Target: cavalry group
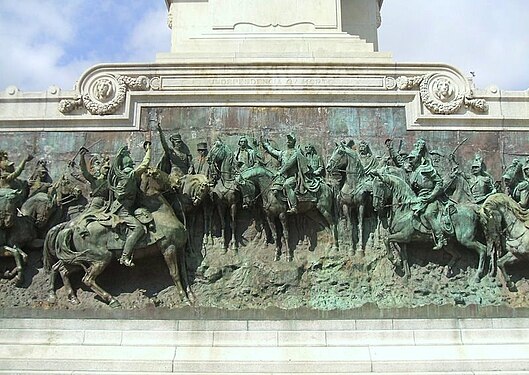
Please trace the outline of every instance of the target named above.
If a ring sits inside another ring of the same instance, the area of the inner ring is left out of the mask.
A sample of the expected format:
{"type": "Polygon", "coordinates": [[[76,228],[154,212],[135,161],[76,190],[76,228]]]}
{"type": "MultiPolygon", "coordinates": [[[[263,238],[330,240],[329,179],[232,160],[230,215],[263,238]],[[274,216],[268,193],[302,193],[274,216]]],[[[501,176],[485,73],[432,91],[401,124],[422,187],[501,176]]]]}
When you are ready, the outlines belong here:
{"type": "Polygon", "coordinates": [[[395,248],[399,253],[405,277],[410,276],[406,245],[421,239],[432,242],[432,251],[444,250],[453,256],[446,268],[449,276],[454,273],[453,266],[460,257],[459,248],[449,243],[456,242],[476,252],[479,258],[476,281],[485,275],[487,266],[492,277],[500,267],[510,289],[515,288],[504,267],[528,255],[529,164],[515,160],[505,171],[500,185],[488,172],[480,155],[471,160],[469,172],[462,170],[455,154],[447,156],[448,170],[440,165],[443,155],[429,148],[425,140],[419,138],[407,154],[395,149],[391,140],[385,140],[385,155],[374,155],[368,143],[350,140],[338,142],[326,164],[312,143],[299,147],[295,134],[287,134],[285,149],[275,148],[269,140],[240,136],[235,149],[219,139],[209,148],[206,142],[198,143],[195,158],[179,133],[167,138],[159,124],[157,129],[164,154],[156,167],[151,166],[152,150],[150,142],[145,142],[143,160],[136,165],[127,146],[122,146],[115,155],[94,154],[82,147],[58,179],[52,181],[46,159],[38,160],[28,181],[19,177],[33,156],[28,156],[16,167],[5,152],[0,152],[0,242],[3,254],[15,258],[16,267],[4,274],[22,285],[28,248],[42,247],[44,268],[50,273],[49,300],[55,300],[55,277],[60,274],[71,302],[79,303],[68,277],[76,269],[84,270],[83,282],[110,305],[118,306],[119,302],[96,283],[96,278],[115,257],[125,267],[132,267],[145,249],[157,247],[162,253],[179,294],[184,300],[193,299],[185,267],[185,249],[196,218],[194,211],[201,207],[204,225],[201,232],[206,247],[212,234],[212,217],[217,210],[223,247],[239,249],[237,211],[250,209],[266,219],[275,247],[275,260],[293,260],[293,250],[289,245],[289,217],[315,211],[330,234],[332,249],[339,250],[338,221],[344,218],[355,233],[357,253],[365,252],[363,220],[372,209],[376,214],[379,226],[385,230],[384,240],[389,253],[395,248]]]}

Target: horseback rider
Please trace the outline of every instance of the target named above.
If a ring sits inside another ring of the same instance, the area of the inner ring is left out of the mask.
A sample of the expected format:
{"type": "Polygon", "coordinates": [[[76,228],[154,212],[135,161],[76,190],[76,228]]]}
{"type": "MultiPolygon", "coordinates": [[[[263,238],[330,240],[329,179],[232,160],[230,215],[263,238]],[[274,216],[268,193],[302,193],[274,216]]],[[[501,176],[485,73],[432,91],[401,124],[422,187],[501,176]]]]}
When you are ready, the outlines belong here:
{"type": "Polygon", "coordinates": [[[194,170],[196,174],[201,174],[206,176],[209,177],[209,164],[207,161],[208,151],[208,147],[206,142],[199,142],[197,145],[197,150],[198,156],[195,160],[194,166],[194,170]]]}
{"type": "Polygon", "coordinates": [[[298,181],[299,168],[298,167],[298,158],[300,153],[298,148],[296,148],[296,137],[292,134],[287,134],[287,149],[283,151],[277,150],[270,145],[268,141],[263,142],[264,149],[273,157],[279,161],[280,167],[276,174],[276,178],[280,176],[282,184],[289,206],[287,213],[292,214],[297,213],[297,199],[295,191],[298,181]]]}
{"type": "Polygon", "coordinates": [[[529,158],[527,158],[522,166],[523,177],[522,181],[518,183],[514,190],[512,195],[514,200],[517,201],[522,208],[527,209],[529,208],[529,158]]]}
{"type": "Polygon", "coordinates": [[[48,163],[44,158],[37,161],[35,168],[31,176],[28,181],[30,190],[29,195],[31,196],[40,192],[43,192],[47,194],[53,182],[47,167],[48,163]]]}
{"type": "Polygon", "coordinates": [[[0,150],[0,189],[12,189],[16,190],[20,189],[22,192],[17,200],[17,205],[21,206],[28,196],[29,192],[29,188],[27,182],[19,179],[18,178],[25,168],[26,164],[34,158],[33,155],[28,154],[15,169],[14,162],[9,160],[8,154],[6,151],[0,150]]]}
{"type": "Polygon", "coordinates": [[[134,164],[127,146],[122,147],[114,159],[111,166],[108,177],[109,187],[113,195],[113,200],[110,207],[110,213],[115,214],[119,217],[120,221],[125,223],[129,230],[119,262],[124,265],[130,267],[135,266],[132,261],[133,251],[136,244],[145,233],[145,229],[143,225],[135,216],[136,203],[140,180],[142,175],[147,169],[150,163],[151,157],[151,146],[150,142],[145,142],[144,147],[146,151],[144,158],[140,165],[134,168],[134,164]]]}
{"type": "Polygon", "coordinates": [[[373,155],[369,145],[366,141],[361,141],[358,146],[358,155],[364,169],[364,173],[367,175],[370,175],[370,172],[380,167],[380,159],[373,155]]]}
{"type": "Polygon", "coordinates": [[[104,207],[109,198],[109,192],[108,175],[110,168],[110,158],[107,156],[93,156],[91,165],[92,164],[94,168],[93,174],[88,169],[86,159],[86,154],[90,151],[86,148],[82,147],[79,152],[80,156],[80,160],[79,164],[83,177],[89,182],[91,190],[90,196],[92,197],[89,208],[92,209],[100,209],[104,207]]]}
{"type": "Polygon", "coordinates": [[[496,193],[496,189],[494,185],[494,180],[490,174],[487,172],[482,156],[476,153],[471,165],[471,174],[464,173],[463,177],[467,180],[474,203],[479,204],[483,203],[488,196],[496,193]]]}
{"type": "Polygon", "coordinates": [[[306,175],[309,179],[322,178],[325,176],[325,169],[323,161],[321,157],[317,152],[314,145],[309,143],[305,147],[305,156],[308,162],[308,171],[306,175]]]}
{"type": "Polygon", "coordinates": [[[408,160],[411,168],[410,181],[410,185],[420,200],[413,205],[413,216],[424,218],[432,231],[435,244],[432,250],[439,250],[448,243],[444,235],[439,217],[446,197],[444,194],[443,181],[428,157],[426,143],[423,139],[419,139],[415,144],[413,149],[408,156],[408,160]]]}
{"type": "MultiPolygon", "coordinates": [[[[238,149],[235,151],[234,156],[235,165],[239,173],[255,165],[258,157],[254,149],[249,144],[247,136],[240,136],[238,143],[238,149]]],[[[253,196],[255,195],[255,188],[251,182],[238,177],[237,182],[241,192],[243,202],[242,207],[247,208],[251,205],[253,196]]]]}
{"type": "Polygon", "coordinates": [[[180,177],[186,174],[193,174],[194,172],[192,156],[187,145],[183,141],[180,134],[174,134],[169,139],[171,142],[172,148],[167,142],[160,124],[158,123],[157,127],[160,137],[162,146],[164,150],[164,155],[159,165],[159,169],[175,177],[180,177]]]}

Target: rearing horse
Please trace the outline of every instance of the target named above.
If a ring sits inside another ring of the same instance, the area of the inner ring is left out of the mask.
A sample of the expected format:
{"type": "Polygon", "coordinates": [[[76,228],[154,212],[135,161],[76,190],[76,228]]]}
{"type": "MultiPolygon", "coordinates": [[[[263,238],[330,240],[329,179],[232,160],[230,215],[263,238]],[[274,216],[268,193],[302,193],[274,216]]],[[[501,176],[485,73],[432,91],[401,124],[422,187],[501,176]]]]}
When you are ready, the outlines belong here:
{"type": "MultiPolygon", "coordinates": [[[[410,278],[410,271],[407,253],[407,244],[417,240],[427,240],[432,238],[431,232],[414,213],[412,207],[417,200],[417,196],[405,180],[397,176],[382,172],[376,173],[373,182],[373,207],[378,211],[389,208],[388,234],[386,240],[386,245],[389,250],[390,243],[395,243],[399,245],[403,268],[406,278],[410,278]]],[[[450,216],[454,230],[448,234],[464,246],[475,251],[480,257],[475,279],[478,282],[484,273],[487,247],[476,239],[478,233],[479,217],[474,206],[460,204],[450,216]]],[[[453,275],[452,267],[460,256],[458,251],[450,247],[445,247],[445,251],[452,255],[447,267],[447,276],[453,275]]]]}
{"type": "Polygon", "coordinates": [[[238,205],[242,203],[242,196],[238,188],[235,180],[236,172],[234,154],[228,145],[219,140],[217,140],[209,152],[207,160],[214,172],[214,186],[211,193],[214,202],[218,210],[221,223],[221,236],[224,242],[224,249],[226,252],[231,241],[233,251],[238,251],[238,243],[236,235],[236,218],[238,205]],[[228,208],[231,220],[231,238],[226,238],[227,226],[226,216],[228,208]]]}
{"type": "Polygon", "coordinates": [[[347,220],[350,229],[352,226],[352,218],[353,210],[356,209],[357,215],[357,236],[358,240],[356,250],[359,254],[363,254],[364,250],[364,244],[363,227],[366,208],[371,203],[371,187],[370,178],[365,174],[363,166],[357,152],[348,148],[342,144],[336,144],[336,147],[327,163],[327,169],[328,173],[340,172],[345,174],[345,179],[338,196],[338,201],[347,220]]]}

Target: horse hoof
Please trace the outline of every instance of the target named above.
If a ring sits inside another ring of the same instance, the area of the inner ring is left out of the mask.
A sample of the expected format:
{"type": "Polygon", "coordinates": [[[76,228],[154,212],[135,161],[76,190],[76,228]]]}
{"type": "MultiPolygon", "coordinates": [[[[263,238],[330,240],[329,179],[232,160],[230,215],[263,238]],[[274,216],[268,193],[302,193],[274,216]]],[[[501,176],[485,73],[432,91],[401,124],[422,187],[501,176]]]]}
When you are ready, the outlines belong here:
{"type": "Polygon", "coordinates": [[[20,287],[24,282],[24,277],[22,275],[18,275],[14,278],[15,286],[20,287]]]}
{"type": "Polygon", "coordinates": [[[516,292],[518,291],[516,286],[515,283],[511,282],[508,282],[507,285],[508,290],[511,292],[516,292]]]}
{"type": "Polygon", "coordinates": [[[112,308],[119,308],[121,307],[121,303],[116,299],[113,298],[109,303],[109,306],[112,308]]]}
{"type": "Polygon", "coordinates": [[[70,296],[68,299],[71,304],[74,305],[79,305],[80,303],[79,299],[75,296],[70,296]]]}
{"type": "Polygon", "coordinates": [[[57,298],[55,294],[56,293],[50,293],[47,298],[47,302],[50,304],[56,304],[57,300],[57,298]]]}

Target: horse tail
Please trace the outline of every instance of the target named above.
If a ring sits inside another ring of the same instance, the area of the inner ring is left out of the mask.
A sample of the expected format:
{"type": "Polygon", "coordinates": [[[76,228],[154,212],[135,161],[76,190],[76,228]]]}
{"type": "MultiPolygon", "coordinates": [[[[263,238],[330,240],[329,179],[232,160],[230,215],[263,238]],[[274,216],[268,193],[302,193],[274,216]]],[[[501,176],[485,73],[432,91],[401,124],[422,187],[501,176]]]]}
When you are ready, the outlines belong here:
{"type": "Polygon", "coordinates": [[[52,271],[53,265],[57,259],[56,252],[57,254],[56,245],[56,241],[58,233],[66,226],[67,222],[66,222],[53,226],[47,233],[44,240],[43,251],[43,266],[44,270],[48,273],[52,271]]]}

